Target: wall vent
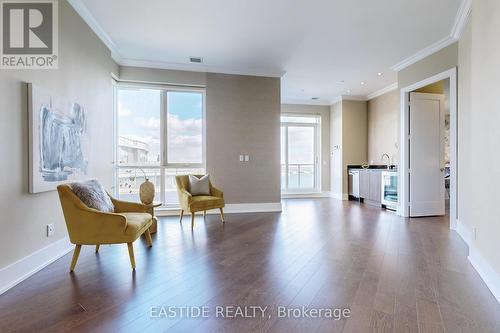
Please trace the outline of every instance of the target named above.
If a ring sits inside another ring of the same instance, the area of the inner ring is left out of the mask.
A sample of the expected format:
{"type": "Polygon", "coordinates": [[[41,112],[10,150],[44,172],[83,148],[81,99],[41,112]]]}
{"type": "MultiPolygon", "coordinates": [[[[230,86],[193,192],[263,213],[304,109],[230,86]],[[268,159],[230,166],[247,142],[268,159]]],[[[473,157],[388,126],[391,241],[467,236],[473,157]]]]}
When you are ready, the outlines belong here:
{"type": "Polygon", "coordinates": [[[199,57],[191,57],[189,58],[191,63],[201,63],[203,62],[203,58],[199,57]]]}

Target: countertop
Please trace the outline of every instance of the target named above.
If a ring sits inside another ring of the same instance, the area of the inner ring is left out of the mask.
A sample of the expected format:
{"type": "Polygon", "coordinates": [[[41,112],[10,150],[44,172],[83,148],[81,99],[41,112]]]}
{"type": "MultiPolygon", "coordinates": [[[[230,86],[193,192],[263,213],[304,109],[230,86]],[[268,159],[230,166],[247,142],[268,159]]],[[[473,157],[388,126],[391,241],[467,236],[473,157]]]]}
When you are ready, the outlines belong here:
{"type": "MultiPolygon", "coordinates": [[[[366,169],[371,170],[382,170],[393,171],[397,171],[397,165],[391,165],[389,170],[388,168],[387,170],[387,165],[371,165],[366,169]]],[[[353,170],[357,169],[362,170],[366,170],[360,165],[348,165],[347,168],[349,170],[353,170]]]]}

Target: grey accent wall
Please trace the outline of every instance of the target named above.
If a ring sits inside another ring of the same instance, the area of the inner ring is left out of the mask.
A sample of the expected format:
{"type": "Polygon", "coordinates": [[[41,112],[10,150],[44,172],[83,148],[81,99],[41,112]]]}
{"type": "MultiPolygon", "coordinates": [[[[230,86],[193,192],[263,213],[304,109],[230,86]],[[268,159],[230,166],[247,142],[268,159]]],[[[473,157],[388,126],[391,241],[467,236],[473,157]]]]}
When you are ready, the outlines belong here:
{"type": "Polygon", "coordinates": [[[227,203],[275,203],[280,202],[280,79],[263,77],[219,74],[207,73],[206,102],[206,115],[207,169],[214,183],[224,191],[227,203]],[[250,162],[239,162],[239,154],[250,155],[250,162]]]}
{"type": "Polygon", "coordinates": [[[281,107],[281,112],[284,113],[309,114],[314,115],[319,115],[321,119],[321,189],[323,191],[330,191],[330,106],[306,105],[284,104],[281,107]]]}
{"type": "Polygon", "coordinates": [[[0,210],[2,214],[0,220],[0,269],[66,236],[67,232],[56,191],[37,194],[28,194],[28,123],[26,82],[30,82],[56,94],[79,102],[87,109],[91,142],[90,174],[101,181],[109,189],[112,183],[112,130],[113,125],[111,72],[118,73],[118,68],[111,58],[109,50],[105,46],[66,1],[59,1],[59,70],[0,70],[0,155],[2,159],[0,166],[0,174],[3,175],[0,188],[0,210]],[[48,223],[55,223],[55,236],[46,238],[46,227],[48,223]]]}

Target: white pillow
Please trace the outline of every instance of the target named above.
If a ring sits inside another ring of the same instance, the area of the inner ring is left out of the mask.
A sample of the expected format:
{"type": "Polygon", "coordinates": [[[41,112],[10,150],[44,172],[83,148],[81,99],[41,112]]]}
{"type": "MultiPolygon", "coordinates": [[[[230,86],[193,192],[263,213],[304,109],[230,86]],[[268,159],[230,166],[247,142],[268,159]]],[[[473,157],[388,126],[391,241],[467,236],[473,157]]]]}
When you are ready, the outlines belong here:
{"type": "Polygon", "coordinates": [[[209,180],[209,176],[208,174],[200,178],[197,177],[192,175],[189,175],[189,190],[191,194],[195,196],[198,195],[211,195],[210,190],[209,180]]]}

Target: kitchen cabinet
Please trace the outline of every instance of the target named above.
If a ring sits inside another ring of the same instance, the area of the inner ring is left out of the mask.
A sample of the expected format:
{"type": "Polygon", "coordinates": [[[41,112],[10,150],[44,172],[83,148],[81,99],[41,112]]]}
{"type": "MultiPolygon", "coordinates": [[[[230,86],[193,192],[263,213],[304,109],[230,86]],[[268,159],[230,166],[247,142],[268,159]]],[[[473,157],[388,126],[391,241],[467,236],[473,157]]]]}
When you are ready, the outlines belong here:
{"type": "Polygon", "coordinates": [[[370,183],[369,178],[370,178],[369,171],[367,170],[361,170],[359,173],[359,194],[361,199],[369,198],[369,187],[370,183]]]}
{"type": "Polygon", "coordinates": [[[383,170],[379,169],[368,169],[366,170],[360,170],[359,175],[359,186],[360,198],[364,200],[365,203],[376,205],[381,205],[381,174],[383,170]]]}
{"type": "Polygon", "coordinates": [[[373,170],[369,172],[369,180],[370,184],[369,193],[369,200],[370,200],[376,203],[381,203],[381,172],[377,170],[373,170]]]}

